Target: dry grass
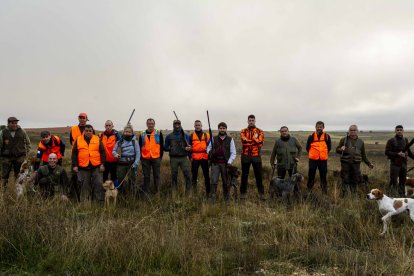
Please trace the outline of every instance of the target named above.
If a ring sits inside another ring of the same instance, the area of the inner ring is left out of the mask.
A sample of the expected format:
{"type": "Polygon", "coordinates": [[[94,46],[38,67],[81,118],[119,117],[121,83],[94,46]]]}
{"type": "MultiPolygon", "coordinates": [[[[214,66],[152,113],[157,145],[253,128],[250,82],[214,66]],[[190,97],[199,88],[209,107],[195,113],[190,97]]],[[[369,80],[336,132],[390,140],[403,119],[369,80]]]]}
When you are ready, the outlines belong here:
{"type": "MultiPolygon", "coordinates": [[[[150,197],[130,200],[117,208],[106,210],[99,203],[88,203],[61,205],[53,201],[40,201],[34,196],[16,203],[10,191],[0,199],[0,274],[88,274],[99,275],[106,274],[219,275],[238,274],[279,275],[391,275],[414,274],[413,253],[414,236],[413,225],[405,213],[392,219],[392,230],[384,237],[380,237],[381,223],[377,205],[364,199],[364,195],[367,189],[387,184],[387,164],[385,158],[374,149],[372,153],[376,168],[370,171],[364,168],[372,182],[368,187],[362,187],[358,197],[338,199],[340,181],[332,172],[339,169],[337,158],[332,156],[329,165],[329,196],[322,196],[317,186],[314,196],[295,204],[289,208],[277,201],[258,201],[252,177],[249,187],[249,199],[243,202],[209,204],[203,199],[202,192],[190,198],[180,197],[174,200],[167,196],[169,182],[168,157],[162,162],[163,196],[159,199],[150,197]]],[[[264,159],[265,169],[265,185],[269,170],[267,155],[264,159]]],[[[306,174],[307,163],[303,160],[298,169],[306,174]]]]}

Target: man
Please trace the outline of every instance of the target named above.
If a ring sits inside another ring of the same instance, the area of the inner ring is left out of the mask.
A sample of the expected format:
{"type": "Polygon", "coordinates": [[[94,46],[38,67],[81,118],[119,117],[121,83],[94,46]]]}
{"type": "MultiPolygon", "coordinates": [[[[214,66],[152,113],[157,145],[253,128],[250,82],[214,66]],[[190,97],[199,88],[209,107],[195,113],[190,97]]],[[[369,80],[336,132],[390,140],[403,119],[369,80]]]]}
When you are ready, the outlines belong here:
{"type": "Polygon", "coordinates": [[[185,188],[186,194],[189,194],[191,190],[190,169],[189,154],[191,147],[189,147],[189,136],[185,134],[182,129],[180,120],[174,120],[173,125],[173,132],[167,135],[164,147],[165,151],[169,152],[170,160],[172,183],[172,191],[173,197],[178,190],[177,182],[178,174],[178,168],[180,167],[183,173],[185,180],[185,188]]]}
{"type": "Polygon", "coordinates": [[[321,121],[317,121],[315,127],[316,131],[310,135],[307,140],[306,149],[308,153],[309,161],[308,181],[307,184],[308,190],[311,191],[314,185],[314,183],[316,172],[319,168],[319,170],[322,192],[327,195],[327,166],[328,154],[331,149],[331,139],[329,135],[324,132],[324,123],[321,121]]]}
{"type": "Polygon", "coordinates": [[[252,165],[256,181],[256,185],[258,190],[260,199],[264,199],[264,189],[262,181],[262,163],[260,150],[263,145],[264,136],[263,131],[255,126],[255,115],[248,115],[248,127],[242,130],[240,134],[242,145],[242,152],[241,159],[242,171],[241,184],[240,188],[241,198],[246,198],[246,194],[247,190],[250,165],[252,165]]]}
{"type": "Polygon", "coordinates": [[[351,125],[349,128],[349,134],[345,137],[341,138],[340,142],[336,149],[337,153],[341,154],[340,160],[341,162],[341,174],[342,180],[341,195],[343,198],[346,194],[349,186],[351,193],[355,195],[357,191],[357,186],[360,181],[361,177],[360,164],[362,160],[371,170],[373,168],[373,164],[369,161],[366,155],[364,142],[358,136],[358,127],[355,125],[351,125]]]}
{"type": "Polygon", "coordinates": [[[50,131],[45,130],[40,133],[41,139],[38,145],[37,156],[36,155],[37,160],[34,164],[34,170],[38,170],[41,162],[43,166],[49,162],[49,156],[51,153],[55,153],[57,157],[58,161],[57,160],[58,165],[62,166],[62,161],[65,151],[65,143],[59,137],[55,135],[51,135],[50,131]]]}
{"type": "Polygon", "coordinates": [[[235,144],[233,138],[227,135],[227,124],[221,121],[218,125],[219,134],[212,139],[211,143],[208,144],[207,151],[210,157],[212,163],[211,168],[211,178],[210,199],[214,202],[216,198],[217,184],[220,174],[223,185],[223,193],[225,201],[229,201],[229,183],[227,183],[227,166],[232,164],[236,157],[236,151],[235,144]]]}
{"type": "Polygon", "coordinates": [[[115,183],[117,180],[117,158],[113,157],[112,150],[114,149],[116,142],[122,137],[117,131],[113,129],[113,123],[110,119],[105,122],[105,131],[99,134],[99,137],[105,149],[106,156],[106,160],[104,164],[105,169],[103,173],[103,182],[107,181],[110,174],[110,179],[115,183]]]}
{"type": "Polygon", "coordinates": [[[278,178],[284,179],[287,171],[290,177],[296,170],[296,168],[302,153],[302,147],[298,140],[294,137],[290,136],[288,126],[282,126],[279,131],[280,133],[280,138],[276,140],[273,149],[270,160],[270,163],[273,169],[274,169],[276,165],[277,174],[278,178]]]}
{"type": "Polygon", "coordinates": [[[155,120],[149,117],[146,122],[147,129],[141,132],[139,136],[139,145],[141,149],[141,158],[143,174],[144,176],[143,191],[147,193],[150,191],[150,181],[151,169],[152,169],[154,185],[153,186],[153,190],[155,194],[158,194],[160,187],[160,173],[161,161],[163,156],[164,142],[163,135],[161,131],[155,128],[155,120]]]}
{"type": "Polygon", "coordinates": [[[207,133],[203,132],[202,128],[202,124],[200,120],[195,120],[194,125],[195,131],[190,135],[191,157],[192,179],[192,183],[195,194],[197,190],[197,186],[198,170],[201,165],[203,173],[206,193],[207,198],[209,197],[210,191],[209,163],[208,161],[207,146],[211,136],[207,133]]]}
{"type": "Polygon", "coordinates": [[[7,127],[2,130],[0,134],[0,151],[2,159],[2,181],[3,191],[7,190],[7,185],[10,173],[13,168],[14,174],[16,179],[17,178],[22,164],[27,157],[31,147],[30,139],[25,130],[21,128],[18,124],[19,120],[15,117],[9,117],[7,121],[8,124],[7,127]]]}
{"type": "Polygon", "coordinates": [[[105,153],[105,149],[98,136],[93,134],[95,129],[90,125],[85,125],[83,135],[79,136],[73,144],[72,155],[72,164],[73,172],[77,174],[80,191],[80,198],[91,200],[95,199],[99,201],[104,201],[104,190],[102,186],[102,172],[104,171],[105,153]]]}
{"type": "Polygon", "coordinates": [[[37,177],[36,182],[39,186],[41,194],[44,198],[53,198],[58,193],[60,200],[65,201],[69,201],[67,195],[69,188],[69,180],[66,171],[63,167],[58,164],[58,157],[56,153],[50,153],[48,157],[48,163],[40,167],[37,172],[37,177]]]}
{"type": "Polygon", "coordinates": [[[403,135],[404,131],[402,124],[395,127],[395,136],[387,141],[385,150],[385,154],[390,161],[390,181],[389,185],[391,190],[395,190],[398,182],[398,193],[400,197],[403,197],[405,193],[405,185],[407,173],[407,155],[414,160],[414,156],[409,147],[414,143],[414,137],[409,144],[407,137],[406,139],[403,135]]]}
{"type": "Polygon", "coordinates": [[[88,120],[88,117],[86,113],[80,113],[78,116],[78,118],[79,124],[71,127],[69,138],[70,138],[70,143],[73,147],[73,143],[77,140],[76,139],[83,134],[84,130],[85,127],[88,120]]]}

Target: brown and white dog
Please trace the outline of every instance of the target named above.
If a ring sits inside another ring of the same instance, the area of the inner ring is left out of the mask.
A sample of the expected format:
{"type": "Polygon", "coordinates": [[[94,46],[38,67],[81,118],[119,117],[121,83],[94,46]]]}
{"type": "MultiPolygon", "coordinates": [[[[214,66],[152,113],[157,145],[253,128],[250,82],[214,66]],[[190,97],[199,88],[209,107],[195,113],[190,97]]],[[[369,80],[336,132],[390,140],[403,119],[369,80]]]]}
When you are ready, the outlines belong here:
{"type": "Polygon", "coordinates": [[[113,200],[113,204],[115,208],[117,199],[118,192],[117,188],[116,190],[112,180],[107,180],[103,183],[103,187],[106,191],[105,192],[105,207],[109,207],[110,201],[112,197],[113,200]]]}
{"type": "Polygon", "coordinates": [[[385,195],[381,190],[377,189],[372,189],[366,196],[368,200],[376,200],[378,204],[380,213],[384,216],[381,218],[383,222],[383,230],[379,235],[384,235],[387,231],[388,227],[388,223],[390,222],[392,216],[399,214],[407,210],[409,211],[411,220],[414,222],[414,199],[408,198],[391,198],[385,195]]]}
{"type": "Polygon", "coordinates": [[[414,178],[410,178],[408,177],[406,178],[405,189],[405,195],[408,196],[414,196],[414,178]]]}
{"type": "Polygon", "coordinates": [[[17,178],[15,182],[15,192],[18,200],[19,199],[26,193],[26,192],[29,188],[33,189],[33,185],[35,181],[36,175],[37,174],[31,174],[30,169],[30,165],[28,161],[24,161],[20,167],[20,171],[17,178]]]}

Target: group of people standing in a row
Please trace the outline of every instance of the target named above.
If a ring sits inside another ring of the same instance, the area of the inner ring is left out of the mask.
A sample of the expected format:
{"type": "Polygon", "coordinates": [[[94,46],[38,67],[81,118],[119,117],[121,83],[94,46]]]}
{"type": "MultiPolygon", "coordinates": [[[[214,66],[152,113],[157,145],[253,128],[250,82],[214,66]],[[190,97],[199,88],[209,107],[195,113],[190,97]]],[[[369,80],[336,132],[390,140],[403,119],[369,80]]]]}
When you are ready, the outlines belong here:
{"type": "MultiPolygon", "coordinates": [[[[131,125],[127,125],[121,133],[113,129],[113,123],[109,120],[105,122],[105,131],[96,135],[92,125],[87,124],[88,118],[86,112],[78,115],[79,124],[72,127],[70,132],[71,156],[71,166],[74,174],[77,178],[78,198],[95,199],[100,201],[104,199],[103,181],[111,179],[123,195],[137,193],[136,176],[139,163],[141,163],[144,179],[141,192],[159,194],[160,186],[160,170],[163,153],[169,152],[171,173],[171,190],[174,195],[178,190],[178,170],[181,169],[184,176],[186,194],[197,192],[198,173],[200,166],[203,172],[206,196],[214,200],[216,197],[218,180],[221,175],[224,199],[229,201],[228,169],[236,158],[236,149],[234,139],[227,134],[227,126],[225,122],[218,123],[218,135],[211,138],[209,133],[204,131],[200,120],[194,121],[194,131],[189,135],[184,132],[178,119],[173,121],[173,131],[164,138],[162,132],[155,128],[155,120],[151,118],[146,120],[147,129],[135,135],[131,125]],[[153,180],[150,186],[151,171],[153,180]]],[[[69,178],[65,170],[61,167],[66,145],[59,137],[47,131],[42,131],[34,167],[37,172],[37,182],[44,196],[52,196],[58,192],[65,201],[69,192],[69,178]]],[[[242,145],[241,162],[242,172],[240,190],[240,197],[246,199],[250,166],[252,166],[260,199],[265,200],[265,193],[263,183],[261,150],[264,140],[263,130],[256,127],[255,115],[248,115],[248,128],[242,129],[240,136],[242,145]]],[[[364,143],[358,136],[358,129],[356,125],[351,125],[347,136],[341,139],[335,151],[340,154],[342,185],[342,196],[348,191],[355,193],[361,176],[360,165],[362,161],[373,169],[373,165],[367,158],[364,143]]],[[[22,162],[27,159],[30,148],[30,140],[27,134],[18,124],[18,119],[10,116],[7,127],[0,133],[0,141],[2,161],[2,185],[5,190],[12,168],[17,177],[22,162]]],[[[327,193],[327,162],[332,145],[331,138],[324,130],[324,122],[318,121],[315,126],[315,132],[309,135],[306,144],[309,161],[308,179],[307,186],[310,191],[313,187],[317,170],[319,170],[322,193],[327,193]]],[[[276,139],[269,162],[278,177],[283,178],[296,172],[298,163],[302,155],[302,147],[299,141],[290,135],[288,127],[282,126],[280,130],[280,138],[276,139]]],[[[414,142],[414,138],[410,143],[403,135],[403,127],[399,124],[395,129],[396,136],[387,141],[385,153],[390,160],[390,187],[398,187],[398,192],[403,195],[407,166],[407,155],[414,159],[410,147],[414,142]]]]}

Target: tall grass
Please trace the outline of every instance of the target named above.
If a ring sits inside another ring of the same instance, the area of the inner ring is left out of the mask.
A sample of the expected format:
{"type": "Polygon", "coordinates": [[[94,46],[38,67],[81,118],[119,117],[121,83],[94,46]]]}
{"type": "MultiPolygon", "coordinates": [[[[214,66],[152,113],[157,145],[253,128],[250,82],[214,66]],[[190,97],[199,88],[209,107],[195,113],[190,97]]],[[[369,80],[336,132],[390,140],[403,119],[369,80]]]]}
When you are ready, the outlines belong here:
{"type": "MultiPolygon", "coordinates": [[[[323,196],[317,184],[312,195],[290,206],[276,200],[261,201],[257,199],[253,176],[249,180],[249,198],[244,201],[225,204],[221,199],[215,204],[208,203],[203,197],[203,182],[200,178],[199,193],[190,197],[170,198],[168,194],[170,180],[168,158],[162,164],[162,197],[156,198],[151,196],[128,200],[115,208],[104,209],[100,203],[92,202],[61,204],[56,201],[43,201],[32,195],[18,202],[10,190],[0,198],[0,274],[61,274],[72,275],[85,274],[100,275],[104,274],[221,275],[245,274],[274,275],[340,274],[355,275],[405,275],[414,273],[413,225],[405,213],[393,218],[392,227],[385,237],[378,236],[382,226],[377,204],[364,199],[366,190],[387,184],[387,164],[382,156],[374,160],[377,167],[373,170],[363,170],[370,175],[371,183],[366,187],[361,187],[358,196],[349,196],[344,199],[338,198],[340,179],[333,176],[333,171],[340,169],[336,157],[329,160],[329,195],[323,196]]],[[[270,170],[265,159],[265,183],[267,188],[270,170]]],[[[298,168],[306,176],[307,164],[303,161],[298,168]]],[[[302,191],[306,194],[303,184],[302,191]]]]}

